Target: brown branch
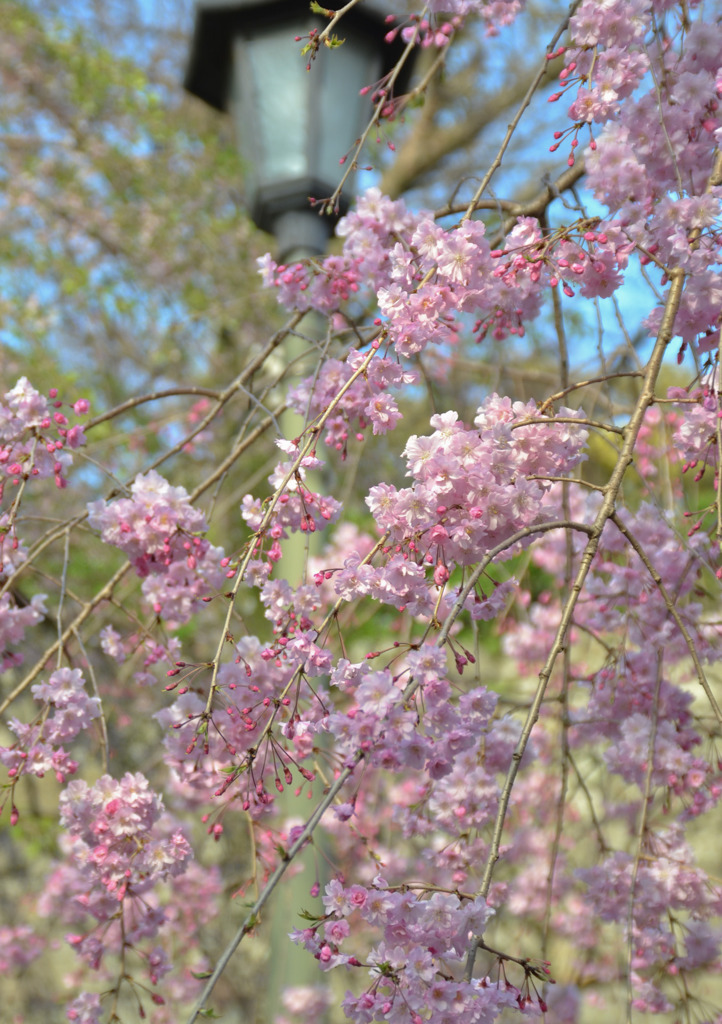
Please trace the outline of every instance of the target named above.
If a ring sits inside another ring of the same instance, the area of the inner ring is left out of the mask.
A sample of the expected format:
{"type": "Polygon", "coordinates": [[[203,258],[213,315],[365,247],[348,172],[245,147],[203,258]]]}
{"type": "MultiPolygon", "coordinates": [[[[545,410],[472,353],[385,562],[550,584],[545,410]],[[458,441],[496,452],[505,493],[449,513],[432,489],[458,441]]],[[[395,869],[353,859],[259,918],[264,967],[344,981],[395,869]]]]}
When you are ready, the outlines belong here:
{"type": "MultiPolygon", "coordinates": [[[[471,217],[475,210],[477,202],[482,198],[494,174],[501,164],[504,155],[525,111],[531,102],[533,96],[544,80],[547,72],[549,62],[545,60],[530,83],[526,93],[517,111],[509,125],[499,148],[467,208],[462,219],[466,220],[471,217]]],[[[565,17],[555,33],[547,47],[547,55],[551,54],[567,28],[570,20],[582,0],[573,0],[565,17]]]]}
{"type": "Polygon", "coordinates": [[[545,400],[539,407],[540,414],[544,413],[548,407],[568,394],[577,389],[600,383],[605,384],[612,379],[619,378],[644,377],[643,371],[625,371],[607,374],[602,376],[588,379],[569,385],[545,400]]]}
{"type": "Polygon", "coordinates": [[[518,74],[514,81],[493,92],[487,92],[477,98],[472,112],[464,119],[444,128],[436,123],[437,115],[447,108],[449,92],[468,93],[467,75],[460,75],[446,83],[443,91],[432,85],[427,91],[424,104],[408,138],[399,148],[393,164],[384,171],[380,187],[384,193],[394,198],[413,187],[425,175],[434,169],[447,156],[471,144],[489,125],[494,123],[506,110],[522,101],[533,82],[535,89],[559,71],[558,62],[545,62],[544,74],[538,82],[538,70],[526,69],[518,74]]]}
{"type": "MultiPolygon", "coordinates": [[[[540,218],[550,203],[574,185],[586,172],[584,160],[581,156],[576,158],[574,166],[563,171],[552,181],[547,183],[539,190],[535,183],[522,191],[522,198],[515,200],[490,198],[477,200],[475,210],[484,210],[503,211],[511,217],[530,216],[540,218]],[[523,198],[524,192],[532,194],[527,200],[523,198]]],[[[463,213],[467,208],[467,204],[450,204],[434,212],[436,220],[453,214],[463,213]]]]}
{"type": "Polygon", "coordinates": [[[111,419],[131,409],[146,403],[169,397],[184,395],[200,395],[218,400],[221,394],[219,391],[199,386],[179,386],[159,391],[151,392],[127,400],[119,405],[92,419],[84,425],[84,430],[88,431],[101,423],[111,419]]]}

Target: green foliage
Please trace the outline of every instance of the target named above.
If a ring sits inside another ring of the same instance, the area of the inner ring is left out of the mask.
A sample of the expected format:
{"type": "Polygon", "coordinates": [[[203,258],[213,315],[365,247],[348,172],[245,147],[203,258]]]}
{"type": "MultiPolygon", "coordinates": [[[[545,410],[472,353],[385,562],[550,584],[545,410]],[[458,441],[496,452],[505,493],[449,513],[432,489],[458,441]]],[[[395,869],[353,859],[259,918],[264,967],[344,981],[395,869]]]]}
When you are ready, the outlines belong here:
{"type": "MultiPolygon", "coordinates": [[[[218,119],[165,83],[154,82],[133,62],[112,55],[81,30],[50,24],[13,0],[1,0],[0,11],[4,28],[0,123],[5,149],[0,181],[0,204],[7,215],[0,247],[0,273],[3,279],[3,337],[22,354],[23,369],[42,385],[57,384],[58,367],[83,366],[85,381],[92,380],[95,393],[88,395],[97,407],[116,403],[128,383],[142,391],[160,371],[168,382],[217,376],[216,348],[221,327],[236,333],[243,324],[245,347],[259,342],[277,313],[271,300],[256,289],[255,257],[266,248],[241,213],[237,198],[243,170],[232,139],[219,144],[218,119]]],[[[233,373],[226,361],[221,372],[233,373]]]]}

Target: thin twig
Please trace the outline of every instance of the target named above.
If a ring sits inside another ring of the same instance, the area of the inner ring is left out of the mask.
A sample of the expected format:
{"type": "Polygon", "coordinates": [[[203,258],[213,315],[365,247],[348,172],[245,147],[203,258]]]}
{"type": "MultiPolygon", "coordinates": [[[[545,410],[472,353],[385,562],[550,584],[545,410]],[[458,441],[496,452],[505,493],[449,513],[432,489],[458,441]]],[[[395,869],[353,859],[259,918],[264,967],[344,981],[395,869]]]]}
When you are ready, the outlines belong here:
{"type": "Polygon", "coordinates": [[[609,381],[616,378],[642,378],[644,375],[643,371],[628,371],[624,372],[611,373],[570,384],[545,400],[540,404],[539,409],[540,414],[544,413],[549,407],[573,391],[590,386],[594,384],[605,384],[609,381]]]}
{"type": "Polygon", "coordinates": [[[73,630],[74,636],[86,663],[88,674],[90,678],[94,694],[98,701],[99,717],[99,721],[101,733],[101,741],[103,772],[108,773],[109,745],[107,726],[101,698],[94,669],[83,642],[79,630],[73,630]]]}
{"type": "Polygon", "coordinates": [[[217,982],[225,970],[233,954],[245,936],[255,928],[259,921],[259,916],[271,895],[295,857],[311,838],[323,815],[351,776],[364,755],[358,751],[352,764],[342,770],[328,791],[318,804],[297,838],[282,858],[234,936],[224,950],[188,1018],[187,1024],[194,1024],[205,1005],[217,982]]]}
{"type": "MultiPolygon", "coordinates": [[[[514,117],[510,123],[500,146],[463,216],[462,221],[469,219],[476,209],[476,205],[483,195],[492,177],[500,165],[513,135],[523,115],[545,75],[548,63],[546,58],[532,81],[527,92],[514,117]]],[[[551,54],[567,28],[570,20],[582,0],[573,0],[565,17],[547,47],[547,54],[551,54]]]]}

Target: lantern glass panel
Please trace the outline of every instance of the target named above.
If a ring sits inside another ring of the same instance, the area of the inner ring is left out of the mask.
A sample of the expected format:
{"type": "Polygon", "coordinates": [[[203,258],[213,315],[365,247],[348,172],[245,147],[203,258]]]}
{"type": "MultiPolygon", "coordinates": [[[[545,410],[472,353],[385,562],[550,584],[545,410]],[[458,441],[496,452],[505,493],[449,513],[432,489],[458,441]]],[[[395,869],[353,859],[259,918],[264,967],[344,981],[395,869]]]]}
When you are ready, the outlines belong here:
{"type": "Polygon", "coordinates": [[[237,124],[242,125],[239,132],[241,151],[255,168],[255,176],[261,185],[308,175],[307,140],[309,124],[311,80],[293,36],[303,33],[300,24],[256,32],[251,40],[237,38],[234,43],[234,102],[237,124]]]}
{"type": "Polygon", "coordinates": [[[233,83],[230,102],[238,130],[239,146],[252,171],[255,187],[263,188],[282,182],[316,180],[332,191],[340,175],[339,161],[353,144],[363,127],[364,118],[371,115],[368,99],[359,95],[361,88],[372,83],[379,75],[380,59],[377,50],[365,35],[349,38],[337,52],[324,50],[307,71],[308,58],[301,55],[302,44],[293,37],[307,35],[312,23],[306,21],[256,29],[235,38],[233,46],[233,83]]]}
{"type": "MultiPolygon", "coordinates": [[[[360,90],[366,86],[373,85],[380,75],[380,58],[377,48],[372,46],[366,37],[354,38],[350,35],[339,49],[323,53],[319,57],[320,69],[323,73],[319,103],[322,129],[319,133],[318,172],[316,176],[333,188],[341,175],[339,161],[346,154],[365,127],[372,110],[368,95],[361,97],[360,90]]],[[[310,78],[316,69],[312,67],[310,78]]]]}

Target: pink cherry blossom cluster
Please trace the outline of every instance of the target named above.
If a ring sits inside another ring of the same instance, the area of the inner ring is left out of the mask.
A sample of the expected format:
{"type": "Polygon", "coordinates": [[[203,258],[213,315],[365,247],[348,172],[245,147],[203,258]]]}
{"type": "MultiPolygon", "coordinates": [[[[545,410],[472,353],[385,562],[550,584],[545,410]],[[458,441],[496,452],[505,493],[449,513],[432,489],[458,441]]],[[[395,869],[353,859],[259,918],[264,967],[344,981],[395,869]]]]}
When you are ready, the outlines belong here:
{"type": "MultiPolygon", "coordinates": [[[[216,707],[207,714],[203,698],[191,684],[194,674],[191,668],[174,682],[173,688],[179,687],[179,695],[172,705],[155,715],[165,731],[165,760],[174,773],[174,787],[192,802],[217,801],[221,807],[230,800],[238,800],[245,812],[257,816],[267,814],[276,793],[294,784],[303,786],[314,774],[303,762],[310,757],[323,703],[309,687],[299,669],[315,677],[328,668],[329,654],[322,665],[315,669],[309,651],[310,641],[300,635],[274,649],[264,648],[256,637],[245,637],[235,645],[235,661],[223,665],[218,672],[216,707]],[[299,705],[304,708],[303,719],[298,711],[299,705]]],[[[216,821],[209,830],[219,839],[224,828],[216,821]]]]}
{"type": "MultiPolygon", "coordinates": [[[[408,653],[406,660],[410,674],[419,687],[423,700],[423,732],[402,744],[391,735],[384,738],[388,749],[397,751],[396,760],[415,770],[413,782],[399,799],[394,815],[405,836],[427,835],[438,827],[452,845],[471,829],[480,831],[490,824],[497,810],[499,793],[497,775],[506,768],[519,734],[513,719],[497,712],[497,694],[482,687],[471,688],[452,701],[453,689],[446,676],[446,656],[440,649],[425,647],[408,653]],[[423,767],[426,774],[422,776],[417,770],[423,767]]],[[[457,859],[452,872],[442,856],[439,866],[449,884],[459,885],[469,878],[471,860],[457,859]]],[[[384,767],[389,757],[380,760],[384,767]]]]}
{"type": "Polygon", "coordinates": [[[207,530],[206,518],[200,510],[193,507],[185,488],[171,485],[155,470],[143,475],[139,473],[131,487],[131,497],[91,502],[88,507],[90,525],[99,530],[103,541],[122,550],[132,562],[139,576],[143,577],[142,592],[155,613],[177,625],[186,622],[198,608],[202,599],[222,585],[224,578],[222,566],[223,552],[199,535],[207,530]]]}
{"type": "Polygon", "coordinates": [[[694,470],[695,481],[701,480],[709,466],[716,481],[717,468],[719,460],[719,421],[722,417],[717,390],[712,382],[689,390],[677,387],[668,389],[668,397],[686,402],[680,415],[680,422],[673,436],[674,445],[684,458],[683,472],[694,470]]]}
{"type": "MultiPolygon", "coordinates": [[[[575,873],[585,887],[581,894],[585,921],[597,915],[628,928],[636,1008],[653,1014],[672,1008],[662,981],[713,963],[719,959],[720,934],[706,922],[719,914],[722,890],[695,862],[684,833],[686,822],[714,810],[722,796],[722,770],[706,744],[705,730],[694,719],[688,682],[690,641],[704,663],[719,659],[720,635],[716,624],[706,625],[694,591],[704,564],[701,543],[684,544],[659,511],[649,504],[634,512],[620,512],[618,526],[608,523],[576,614],[571,639],[593,636],[608,653],[602,668],[587,674],[587,701],[572,713],[571,750],[590,750],[602,739],[607,744],[600,757],[600,767],[637,789],[640,803],[608,804],[605,819],[627,822],[630,814],[648,806],[650,815],[639,864],[627,850],[608,849],[597,865],[575,873]],[[658,585],[621,530],[626,530],[649,556],[660,581],[658,585]],[[649,793],[660,794],[661,808],[656,812],[649,793]],[[676,824],[671,831],[666,816],[674,806],[676,824]],[[693,959],[698,933],[700,937],[700,960],[693,959]],[[614,648],[622,635],[623,646],[614,648]]],[[[523,664],[538,663],[559,620],[558,605],[550,599],[533,607],[528,624],[507,631],[504,646],[523,664]]],[[[532,558],[551,573],[564,572],[565,540],[550,533],[532,551],[532,558]]],[[[586,498],[576,488],[570,496],[572,514],[586,519],[583,506],[598,507],[598,495],[586,498]]],[[[513,884],[510,902],[525,914],[532,909],[520,876],[513,884]]],[[[598,933],[578,930],[573,935],[580,948],[598,949],[598,933]]],[[[569,886],[559,897],[570,905],[581,895],[569,886]]],[[[524,800],[525,783],[517,787],[517,800],[524,800]]],[[[583,679],[584,665],[575,665],[574,673],[583,679]]],[[[542,765],[550,755],[539,749],[542,765]]],[[[579,557],[579,541],[574,542],[575,559],[579,557]]]]}
{"type": "MultiPolygon", "coordinates": [[[[505,249],[494,251],[493,256],[499,260],[493,274],[516,291],[535,296],[539,283],[554,287],[560,282],[567,297],[574,297],[576,286],[584,298],[608,298],[622,283],[621,271],[626,268],[629,254],[636,247],[613,222],[605,222],[602,231],[598,221],[580,225],[577,231],[558,233],[550,239],[544,239],[537,221],[532,218],[520,218],[508,237],[505,249]]],[[[492,328],[495,339],[501,337],[498,310],[493,316],[481,321],[477,328],[480,339],[492,328]]],[[[520,309],[517,316],[527,318],[533,314],[533,309],[526,312],[520,309]]],[[[520,327],[515,327],[510,333],[520,333],[520,327]]]]}
{"type": "MultiPolygon", "coordinates": [[[[614,224],[642,250],[644,263],[653,260],[665,268],[681,267],[692,273],[674,327],[686,345],[716,329],[722,283],[717,267],[719,243],[719,187],[706,188],[722,122],[719,81],[721,27],[700,20],[688,23],[672,14],[667,45],[650,49],[645,42],[653,17],[670,5],[621,0],[603,6],[586,0],[569,23],[575,45],[568,50],[563,92],[578,84],[578,94],[568,113],[575,124],[573,147],[579,126],[592,121],[606,126],[586,154],[589,186],[615,217],[614,224]]],[[[655,334],[662,316],[661,306],[651,313],[645,325],[655,334]]]]}
{"type": "Polygon", "coordinates": [[[6,975],[15,970],[26,967],[41,954],[45,945],[42,939],[27,925],[17,925],[13,926],[3,925],[0,929],[0,970],[6,975]]]}
{"type": "Polygon", "coordinates": [[[153,572],[165,572],[172,563],[180,559],[192,561],[197,556],[194,550],[194,534],[203,532],[208,528],[202,512],[191,505],[186,488],[172,486],[154,470],[144,475],[138,475],[131,487],[131,497],[90,503],[88,507],[90,525],[100,531],[102,540],[122,550],[134,565],[139,575],[144,577],[153,572]]]}
{"type": "Polygon", "coordinates": [[[570,23],[570,29],[574,45],[566,50],[566,66],[560,77],[563,91],[568,91],[578,84],[577,94],[568,111],[569,118],[574,121],[603,123],[619,113],[621,100],[630,96],[649,70],[650,62],[644,50],[645,37],[650,26],[651,6],[645,1],[621,2],[614,0],[603,9],[586,0],[575,11],[570,23]]]}
{"type": "MultiPolygon", "coordinates": [[[[31,774],[41,778],[51,770],[61,784],[78,769],[78,763],[70,758],[63,745],[73,741],[79,733],[89,728],[92,721],[101,716],[100,698],[87,696],[83,675],[79,669],[61,668],[51,674],[47,681],[31,687],[34,699],[44,705],[33,723],[26,724],[13,717],[8,719],[8,728],[18,737],[13,745],[0,747],[0,762],[4,764],[14,785],[23,774],[31,774]]],[[[17,821],[17,813],[13,807],[13,819],[17,821]]]]}
{"type": "MultiPolygon", "coordinates": [[[[141,773],[126,773],[120,781],[104,774],[92,787],[81,779],[69,783],[60,798],[61,824],[78,843],[76,860],[85,864],[95,888],[94,897],[99,900],[97,918],[104,919],[105,900],[110,899],[116,904],[128,896],[139,896],[153,885],[155,880],[178,875],[184,871],[191,856],[190,846],[182,830],[175,825],[169,831],[158,824],[163,813],[163,803],[141,773]]],[[[91,903],[84,903],[85,909],[90,909],[91,903]]]]}
{"type": "Polygon", "coordinates": [[[324,727],[334,736],[336,748],[343,757],[346,764],[352,764],[355,753],[360,749],[369,762],[392,772],[421,771],[431,779],[439,779],[452,772],[457,756],[474,745],[482,713],[490,713],[485,691],[476,691],[464,696],[458,708],[449,701],[451,689],[438,660],[445,662],[445,654],[433,650],[422,655],[412,651],[407,658],[408,668],[393,675],[389,668],[373,669],[368,663],[350,664],[342,659],[331,674],[331,685],[338,688],[353,701],[347,711],[333,711],[323,721],[324,727]],[[404,685],[411,678],[424,695],[425,711],[403,699],[404,685]],[[419,665],[418,675],[410,676],[410,668],[419,665]]]}
{"type": "Polygon", "coordinates": [[[693,855],[678,826],[657,831],[650,840],[649,855],[634,870],[633,857],[620,852],[612,854],[600,866],[579,870],[579,879],[585,883],[589,910],[604,921],[614,921],[626,926],[631,905],[634,909],[631,939],[632,949],[632,982],[635,990],[634,1009],[653,1014],[674,1010],[673,1004],[655,981],[662,971],[672,977],[683,977],[696,969],[719,969],[720,931],[709,923],[709,919],[718,917],[722,890],[710,880],[705,872],[693,866],[693,855]]]}
{"type": "Polygon", "coordinates": [[[188,556],[171,562],[162,573],[155,572],[144,579],[141,588],[144,598],[158,616],[166,621],[170,628],[175,628],[189,621],[202,605],[203,599],[216,592],[222,587],[226,577],[221,564],[224,558],[224,551],[195,536],[190,542],[187,538],[183,545],[184,551],[189,552],[188,556]]]}
{"type": "MultiPolygon", "coordinates": [[[[52,389],[48,398],[36,391],[26,378],[22,376],[11,390],[5,393],[0,405],[0,499],[6,482],[16,485],[22,480],[53,477],[57,486],[62,489],[68,484],[64,474],[73,460],[66,448],[78,448],[86,443],[82,425],[76,424],[71,426],[67,415],[61,411],[65,403],[57,397],[57,389],[52,389]]],[[[86,414],[90,408],[87,399],[79,399],[70,407],[76,416],[86,414]]]]}
{"type": "Polygon", "coordinates": [[[10,650],[10,645],[19,645],[24,641],[26,630],[42,621],[46,614],[45,601],[45,595],[34,595],[30,602],[23,606],[18,606],[11,594],[7,593],[0,596],[0,670],[5,671],[22,663],[23,657],[22,652],[10,650]]]}
{"type": "MultiPolygon", "coordinates": [[[[482,221],[467,220],[455,228],[443,229],[427,211],[411,216],[400,201],[390,202],[372,188],[358,201],[357,208],[339,223],[338,232],[344,239],[344,268],[356,267],[367,289],[372,288],[390,338],[398,355],[409,356],[420,352],[430,344],[455,344],[460,328],[460,313],[476,317],[475,333],[481,340],[489,331],[495,340],[524,334],[524,322],[538,316],[545,291],[562,280],[568,295],[572,295],[575,282],[585,297],[607,297],[622,283],[620,274],[635,244],[612,222],[581,223],[578,242],[572,240],[573,231],[545,238],[537,219],[520,217],[500,249],[491,251],[482,221]]],[[[319,264],[299,265],[294,274],[281,273],[272,262],[263,264],[264,283],[277,288],[279,301],[292,308],[315,308],[325,313],[343,309],[349,296],[325,287],[322,303],[309,294],[311,282],[340,272],[338,256],[319,264]]]]}
{"type": "MultiPolygon", "coordinates": [[[[310,490],[305,483],[306,471],[321,466],[322,462],[313,455],[303,456],[296,470],[294,461],[279,462],[268,479],[271,485],[278,493],[269,521],[263,526],[265,520],[264,505],[261,499],[248,494],[243,497],[241,507],[241,516],[255,534],[253,554],[259,557],[264,550],[269,563],[278,562],[282,556],[281,541],[298,532],[311,534],[324,530],[339,519],[343,505],[336,499],[310,490]]],[[[299,441],[287,442],[282,440],[276,442],[292,455],[297,454],[299,441]]]]}
{"type": "MultiPolygon", "coordinates": [[[[393,429],[401,418],[396,402],[388,392],[391,388],[409,386],[416,383],[418,376],[415,372],[403,369],[397,361],[379,356],[373,360],[364,376],[355,380],[344,394],[343,408],[325,421],[325,443],[339,451],[345,459],[349,434],[354,434],[358,440],[363,440],[363,431],[371,424],[373,434],[383,434],[393,429]]],[[[344,361],[329,359],[323,365],[318,375],[307,379],[290,392],[290,403],[296,412],[312,421],[322,413],[338,392],[356,372],[364,356],[353,349],[344,361]]]]}
{"type": "Polygon", "coordinates": [[[366,501],[379,527],[390,534],[391,541],[450,573],[456,565],[467,566],[478,562],[484,553],[512,536],[515,532],[561,514],[546,498],[550,486],[543,478],[567,474],[585,458],[586,430],[573,421],[583,418],[579,412],[561,407],[558,415],[562,422],[556,422],[554,417],[540,417],[533,402],[525,404],[493,395],[478,409],[473,429],[466,428],[454,411],[432,417],[433,434],[426,437],[410,436],[404,451],[413,486],[399,490],[384,483],[371,489],[366,501]]]}
{"type": "MultiPolygon", "coordinates": [[[[478,1024],[494,1021],[504,1007],[525,1007],[535,1001],[527,989],[482,978],[463,981],[461,966],[471,935],[481,936],[491,912],[482,898],[462,899],[452,891],[412,892],[403,887],[393,888],[380,874],[367,886],[356,884],[345,886],[337,879],[327,885],[323,901],[327,913],[314,925],[294,932],[291,937],[313,954],[324,971],[340,965],[363,969],[371,976],[371,984],[359,995],[348,992],[342,1006],[348,1019],[359,1024],[380,1020],[401,1024],[439,1024],[459,1015],[478,1024]],[[373,943],[362,957],[340,951],[350,934],[353,917],[369,930],[382,933],[382,939],[373,943]]],[[[535,991],[540,1006],[546,1006],[535,991]]]]}
{"type": "MultiPolygon", "coordinates": [[[[127,773],[118,781],[105,774],[92,786],[81,780],[72,781],[60,796],[60,821],[67,834],[64,843],[65,862],[52,874],[39,908],[43,914],[59,915],[77,930],[65,937],[81,959],[96,971],[101,970],[105,958],[134,947],[144,962],[152,986],[172,969],[166,952],[160,945],[150,946],[165,923],[165,912],[151,895],[159,882],[168,878],[179,879],[189,867],[193,855],[184,830],[165,812],[161,798],[153,792],[142,773],[127,773]]],[[[87,1013],[99,1013],[99,997],[86,993],[68,1007],[68,1020],[95,1019],[87,1013]]],[[[163,1004],[162,997],[152,994],[153,1000],[163,1004]]]]}
{"type": "Polygon", "coordinates": [[[22,644],[25,637],[25,631],[43,620],[47,611],[45,606],[46,594],[35,594],[27,603],[19,603],[13,591],[7,588],[7,580],[27,561],[27,549],[17,534],[15,516],[6,512],[0,514],[0,670],[5,672],[22,664],[23,656],[21,651],[11,649],[22,644]]]}
{"type": "MultiPolygon", "coordinates": [[[[324,971],[340,967],[351,983],[341,1007],[353,1024],[488,1024],[511,1013],[577,1024],[588,996],[628,978],[630,1011],[693,1017],[691,981],[720,967],[722,886],[697,860],[693,833],[720,808],[722,773],[715,750],[722,715],[713,689],[722,646],[714,568],[718,553],[700,529],[679,533],[675,502],[688,492],[664,434],[705,485],[716,527],[719,432],[718,372],[711,370],[722,303],[718,186],[712,172],[720,129],[722,29],[669,0],[582,0],[573,13],[559,92],[572,105],[553,149],[569,138],[571,166],[584,134],[589,185],[608,215],[565,218],[511,217],[492,242],[478,212],[454,224],[370,189],[339,225],[340,254],[284,266],[262,259],[264,281],[289,308],[322,312],[337,333],[332,357],[291,392],[290,405],[308,424],[299,437],[282,440],[268,498],[245,495],[241,513],[253,536],[233,559],[207,541],[208,521],[189,493],[152,471],[138,475],[125,495],[89,504],[89,524],[132,562],[154,616],[149,624],[103,589],[71,620],[65,579],[58,592],[58,642],[22,683],[37,701],[34,721],[7,720],[16,741],[0,749],[13,821],[20,777],[53,771],[63,784],[79,767],[64,748],[102,715],[79,669],[48,666],[54,651],[80,665],[103,656],[80,639],[83,629],[132,681],[134,700],[157,730],[173,806],[198,816],[221,850],[230,814],[248,827],[254,859],[241,891],[277,880],[319,823],[333,839],[333,880],[309,886],[324,899],[291,934],[324,971]],[[379,539],[345,521],[308,561],[306,581],[294,585],[279,572],[293,535],[319,533],[340,520],[343,505],[312,483],[319,438],[343,461],[350,439],[370,430],[394,445],[405,395],[413,400],[419,377],[408,366],[430,347],[450,361],[460,339],[505,341],[539,316],[550,293],[604,300],[617,292],[633,255],[659,271],[662,301],[646,322],[655,331],[675,289],[682,294],[673,332],[708,361],[689,388],[671,390],[674,408],[662,404],[650,369],[625,430],[613,411],[606,427],[559,402],[577,386],[566,379],[547,404],[489,395],[468,423],[454,410],[433,415],[429,434],[401,438],[408,487],[378,480],[365,501],[379,539]],[[621,433],[614,477],[602,485],[571,478],[585,461],[589,429],[608,440],[621,433]],[[181,630],[228,578],[227,617],[211,654],[185,654],[206,644],[205,630],[181,630]],[[549,963],[495,950],[509,940],[542,957],[547,934],[568,943],[567,983],[549,991],[549,963]],[[516,669],[498,685],[497,661],[483,657],[493,617],[516,669]],[[307,796],[314,817],[290,815],[279,794],[307,796]],[[638,472],[624,492],[632,507],[623,510],[621,481],[630,459],[638,472]],[[647,497],[663,475],[668,513],[647,497]],[[166,687],[150,687],[162,665],[166,687]],[[599,922],[615,928],[609,944],[599,922]]],[[[171,966],[212,968],[196,947],[199,922],[213,915],[222,886],[219,873],[193,865],[189,837],[142,773],[67,783],[61,796],[60,862],[46,883],[38,910],[69,928],[68,941],[104,993],[84,991],[66,1009],[69,1021],[98,1024],[130,990],[145,1016],[149,996],[154,1024],[172,1024],[197,995],[198,980],[171,966]]],[[[28,569],[17,512],[31,477],[55,475],[61,487],[67,449],[83,443],[54,394],[44,398],[23,378],[0,402],[0,463],[17,499],[0,520],[4,574],[28,569]]],[[[463,18],[478,14],[494,29],[517,15],[518,1],[441,0],[394,31],[423,45],[449,47],[463,18]]],[[[43,596],[22,607],[11,593],[0,593],[0,649],[4,669],[18,665],[25,631],[44,615],[43,596]]],[[[21,969],[40,949],[31,931],[0,928],[0,962],[21,969]]],[[[287,994],[286,1010],[308,1024],[330,1000],[308,990],[287,994]]],[[[269,891],[263,888],[242,932],[254,928],[269,891]]]]}
{"type": "MultiPolygon", "coordinates": [[[[105,995],[85,990],[66,1007],[66,1019],[77,1024],[100,1024],[107,1012],[107,1003],[117,981],[112,953],[123,957],[130,949],[143,965],[145,978],[128,974],[124,980],[132,982],[141,1019],[151,1018],[154,1024],[176,1024],[177,1018],[174,1007],[189,1005],[197,996],[200,985],[198,975],[208,971],[208,960],[199,950],[195,937],[198,920],[211,921],[218,913],[218,900],[223,887],[218,869],[190,862],[182,874],[173,876],[172,885],[164,888],[162,897],[151,891],[144,892],[143,899],[148,919],[146,927],[139,915],[137,903],[122,908],[123,921],[130,926],[129,943],[123,943],[117,920],[103,921],[99,927],[104,929],[102,958],[92,965],[95,975],[105,983],[105,995]],[[148,981],[153,988],[150,992],[151,1009],[144,1006],[149,989],[148,981]],[[161,981],[163,995],[157,990],[161,981]]],[[[76,846],[66,835],[61,845],[67,860],[53,872],[39,901],[40,914],[57,918],[74,930],[87,922],[87,915],[83,908],[87,901],[81,870],[74,859],[76,846]]],[[[75,930],[67,939],[84,956],[85,944],[75,930]]],[[[156,826],[159,834],[167,833],[173,822],[165,813],[156,826]]],[[[87,951],[98,952],[97,946],[88,945],[87,951]]]]}

